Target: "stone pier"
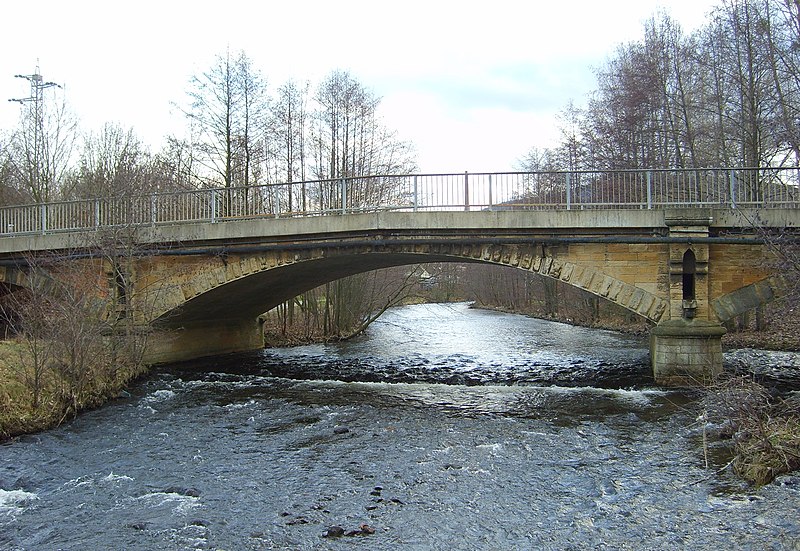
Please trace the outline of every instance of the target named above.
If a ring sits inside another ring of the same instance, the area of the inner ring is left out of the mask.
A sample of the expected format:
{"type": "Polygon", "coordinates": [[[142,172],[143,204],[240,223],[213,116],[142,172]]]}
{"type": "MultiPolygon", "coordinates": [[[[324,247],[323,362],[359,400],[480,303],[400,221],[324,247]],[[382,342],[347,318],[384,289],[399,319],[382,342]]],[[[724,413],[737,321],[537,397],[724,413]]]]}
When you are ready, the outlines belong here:
{"type": "Polygon", "coordinates": [[[238,321],[229,323],[211,324],[190,324],[177,328],[162,328],[154,330],[148,337],[145,362],[149,364],[157,364],[184,361],[207,356],[260,349],[264,346],[262,326],[258,321],[238,321]]]}
{"type": "Polygon", "coordinates": [[[694,386],[710,384],[722,370],[721,338],[725,330],[710,307],[710,249],[706,240],[713,220],[712,212],[708,209],[676,209],[665,211],[665,221],[670,237],[680,237],[681,241],[671,242],[669,246],[669,317],[661,321],[651,332],[651,359],[654,377],[658,384],[673,386],[694,386]]]}
{"type": "Polygon", "coordinates": [[[724,327],[717,323],[700,320],[677,319],[663,322],[651,331],[651,358],[654,377],[657,383],[668,386],[698,386],[710,384],[722,370],[722,357],[721,338],[725,331],[724,327]]]}

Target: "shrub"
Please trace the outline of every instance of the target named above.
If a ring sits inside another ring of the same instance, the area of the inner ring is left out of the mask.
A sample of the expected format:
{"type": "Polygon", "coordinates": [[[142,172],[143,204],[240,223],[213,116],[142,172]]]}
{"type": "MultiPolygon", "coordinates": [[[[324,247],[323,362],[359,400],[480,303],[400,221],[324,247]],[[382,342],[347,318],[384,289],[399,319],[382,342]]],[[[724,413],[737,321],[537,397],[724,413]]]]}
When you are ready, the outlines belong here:
{"type": "Polygon", "coordinates": [[[726,428],[726,432],[733,440],[733,457],[731,463],[735,473],[744,479],[756,485],[767,484],[780,475],[800,469],[800,398],[795,394],[782,398],[772,397],[764,387],[748,377],[737,376],[721,381],[709,390],[703,401],[706,417],[710,422],[726,428]]]}

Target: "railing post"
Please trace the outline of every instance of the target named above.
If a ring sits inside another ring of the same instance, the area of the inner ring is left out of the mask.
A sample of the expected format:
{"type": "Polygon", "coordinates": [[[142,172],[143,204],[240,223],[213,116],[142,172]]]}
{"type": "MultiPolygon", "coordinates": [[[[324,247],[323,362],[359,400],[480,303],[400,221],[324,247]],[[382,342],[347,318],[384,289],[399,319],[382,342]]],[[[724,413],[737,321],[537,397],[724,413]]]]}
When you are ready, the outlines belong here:
{"type": "Polygon", "coordinates": [[[735,182],[736,182],[735,170],[731,169],[729,172],[729,192],[731,208],[736,208],[736,186],[735,182]]]}
{"type": "Polygon", "coordinates": [[[488,207],[490,211],[493,210],[493,195],[492,180],[492,176],[493,175],[489,174],[488,189],[488,207]]]}
{"type": "Polygon", "coordinates": [[[418,176],[414,174],[413,179],[413,212],[417,212],[418,206],[418,176]]]}
{"type": "Polygon", "coordinates": [[[469,190],[469,184],[468,173],[469,172],[465,171],[464,176],[464,201],[465,211],[470,211],[469,190]]]}
{"type": "Polygon", "coordinates": [[[99,199],[95,199],[94,204],[94,212],[95,224],[95,228],[99,228],[100,226],[100,201],[99,199]]]}
{"type": "Polygon", "coordinates": [[[150,210],[151,222],[151,226],[155,226],[156,222],[156,196],[153,194],[151,194],[150,199],[150,210]]]}
{"type": "Polygon", "coordinates": [[[41,228],[41,233],[46,235],[47,227],[47,211],[46,204],[42,203],[40,206],[41,228]]]}
{"type": "MultiPolygon", "coordinates": [[[[787,189],[787,200],[789,200],[791,206],[797,206],[798,202],[798,197],[796,192],[792,192],[787,189]]],[[[794,168],[795,174],[794,180],[795,182],[799,181],[800,172],[800,168],[794,168]]]]}
{"type": "Polygon", "coordinates": [[[647,197],[647,208],[648,210],[652,209],[652,172],[648,170],[646,173],[647,197]]]}
{"type": "Polygon", "coordinates": [[[571,211],[571,173],[565,173],[566,181],[566,209],[571,211]]]}
{"type": "Polygon", "coordinates": [[[216,223],[216,190],[214,189],[209,190],[210,196],[210,211],[211,223],[216,223]]]}
{"type": "Polygon", "coordinates": [[[347,200],[346,183],[344,177],[340,181],[341,204],[341,208],[342,214],[346,214],[347,204],[347,200]]]}

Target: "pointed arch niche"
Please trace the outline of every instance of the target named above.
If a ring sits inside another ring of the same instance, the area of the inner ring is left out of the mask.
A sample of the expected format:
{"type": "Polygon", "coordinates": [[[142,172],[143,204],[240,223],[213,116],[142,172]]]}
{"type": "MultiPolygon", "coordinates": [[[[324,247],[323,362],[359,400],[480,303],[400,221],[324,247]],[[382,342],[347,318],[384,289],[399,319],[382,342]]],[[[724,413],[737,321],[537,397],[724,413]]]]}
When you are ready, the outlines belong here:
{"type": "Polygon", "coordinates": [[[696,257],[693,249],[687,249],[683,255],[682,264],[682,288],[683,310],[683,317],[688,318],[694,318],[697,306],[696,297],[696,257]]]}

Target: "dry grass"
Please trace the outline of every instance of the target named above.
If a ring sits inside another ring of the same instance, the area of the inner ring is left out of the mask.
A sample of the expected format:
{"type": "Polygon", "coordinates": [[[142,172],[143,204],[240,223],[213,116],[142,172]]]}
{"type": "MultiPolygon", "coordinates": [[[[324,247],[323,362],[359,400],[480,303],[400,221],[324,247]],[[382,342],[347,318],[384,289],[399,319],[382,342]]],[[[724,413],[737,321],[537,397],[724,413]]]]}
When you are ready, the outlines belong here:
{"type": "Polygon", "coordinates": [[[24,349],[23,345],[14,341],[0,341],[0,440],[18,434],[40,430],[54,424],[51,420],[54,415],[47,411],[52,409],[52,402],[45,397],[53,392],[43,392],[42,401],[38,408],[32,408],[33,394],[31,389],[26,383],[26,371],[27,367],[20,362],[24,349]]]}
{"type": "Polygon", "coordinates": [[[762,428],[762,432],[737,439],[736,446],[737,454],[734,463],[734,470],[743,478],[757,485],[767,484],[780,475],[800,469],[800,421],[796,419],[787,419],[778,418],[769,420],[762,428]]]}
{"type": "Polygon", "coordinates": [[[17,435],[39,431],[59,425],[82,410],[98,406],[119,395],[120,390],[132,379],[142,373],[142,369],[132,368],[114,368],[106,358],[97,357],[88,378],[88,383],[77,390],[68,383],[55,366],[44,370],[38,404],[34,404],[34,394],[31,387],[32,368],[26,360],[26,346],[16,340],[0,341],[0,442],[17,435]]]}
{"type": "Polygon", "coordinates": [[[756,485],[767,484],[780,475],[800,469],[800,401],[797,397],[781,398],[772,398],[763,386],[745,377],[731,377],[712,388],[704,399],[707,418],[714,423],[728,428],[726,435],[733,439],[734,456],[732,462],[734,470],[740,477],[756,485]]]}

